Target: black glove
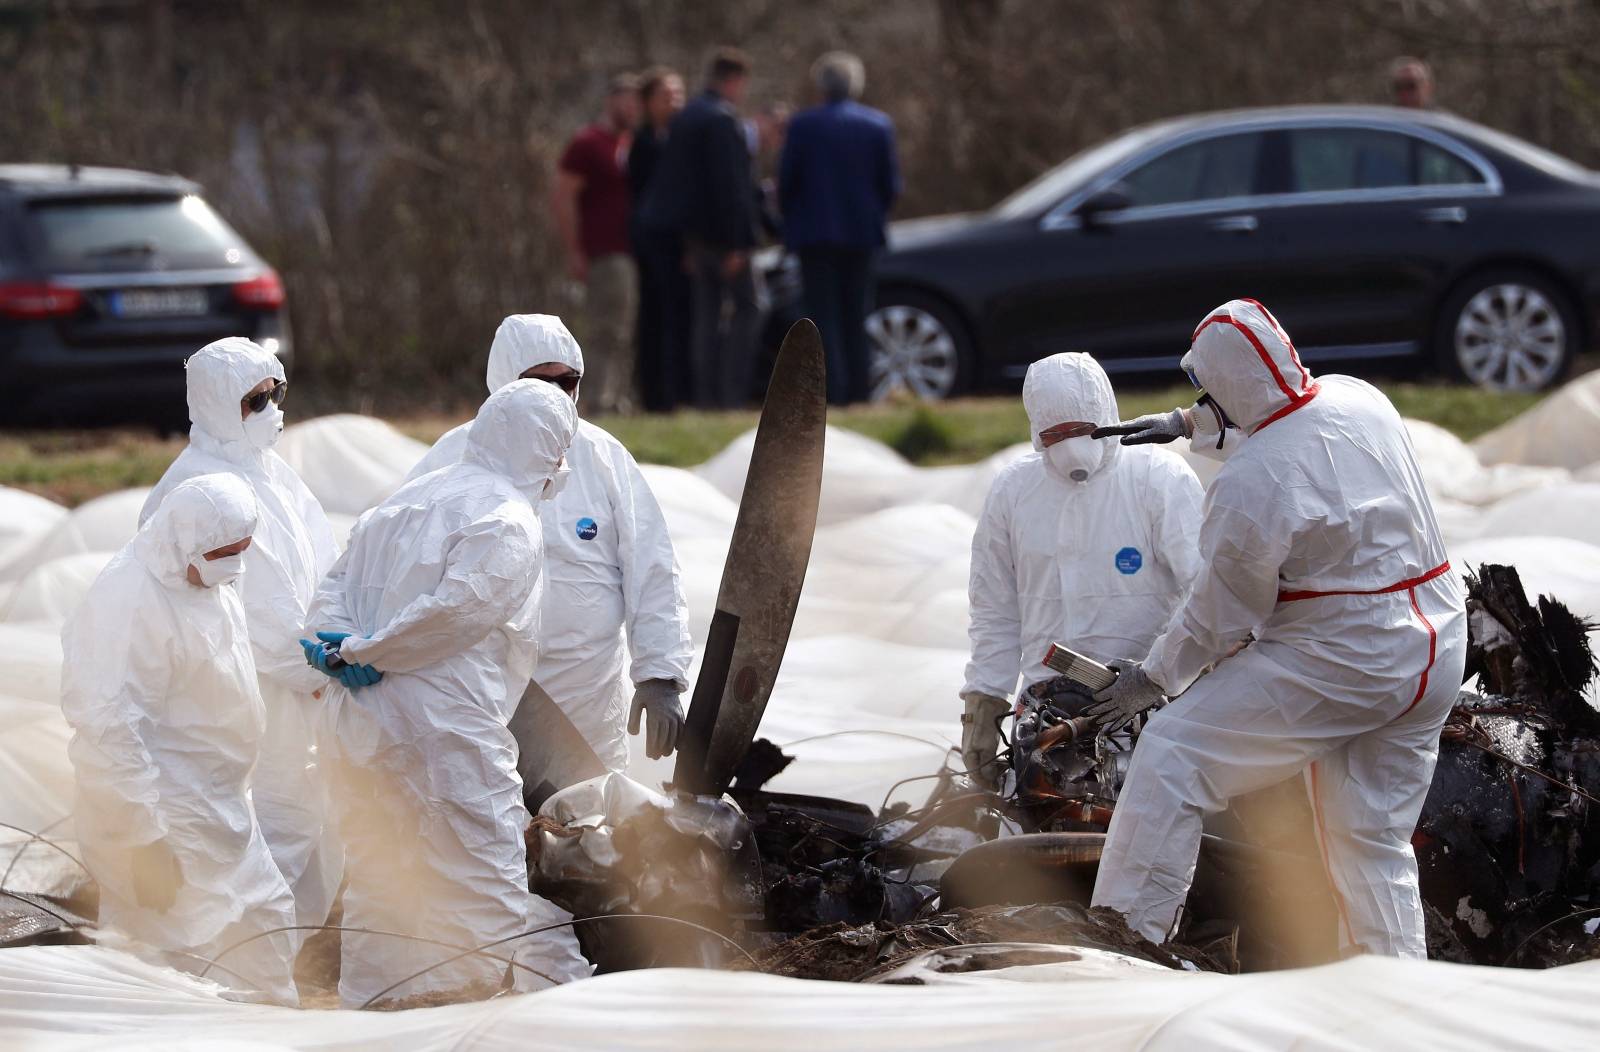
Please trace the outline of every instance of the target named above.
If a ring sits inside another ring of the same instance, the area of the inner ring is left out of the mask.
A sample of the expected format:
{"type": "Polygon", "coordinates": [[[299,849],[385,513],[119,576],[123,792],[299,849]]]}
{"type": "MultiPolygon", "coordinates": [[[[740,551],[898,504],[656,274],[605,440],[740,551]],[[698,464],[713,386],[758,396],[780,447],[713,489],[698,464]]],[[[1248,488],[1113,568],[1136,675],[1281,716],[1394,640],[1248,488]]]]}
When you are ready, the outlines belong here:
{"type": "Polygon", "coordinates": [[[1097,428],[1091,433],[1091,437],[1097,439],[1122,435],[1121,444],[1126,445],[1165,443],[1192,436],[1193,426],[1188,414],[1182,409],[1174,409],[1168,413],[1147,415],[1135,419],[1097,428]]]}
{"type": "Polygon", "coordinates": [[[641,714],[648,713],[646,741],[646,754],[653,759],[664,757],[675,751],[685,719],[677,685],[673,681],[654,679],[639,684],[634,695],[629,717],[629,734],[639,734],[641,714]]]}

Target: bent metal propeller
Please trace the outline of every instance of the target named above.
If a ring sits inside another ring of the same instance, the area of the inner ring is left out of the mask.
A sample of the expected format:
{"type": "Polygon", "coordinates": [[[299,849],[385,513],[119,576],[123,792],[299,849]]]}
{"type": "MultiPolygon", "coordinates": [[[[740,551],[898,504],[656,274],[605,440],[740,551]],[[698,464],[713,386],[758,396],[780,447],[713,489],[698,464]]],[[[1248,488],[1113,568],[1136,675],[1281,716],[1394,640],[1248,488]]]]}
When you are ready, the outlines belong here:
{"type": "MultiPolygon", "coordinates": [[[[826,420],[825,358],[818,329],[809,319],[801,319],[786,334],[768,386],[699,677],[694,690],[674,774],[674,787],[692,793],[722,794],[754,738],[781,665],[809,561],[819,507],[826,420]]],[[[530,683],[509,725],[519,748],[519,766],[527,807],[534,813],[556,791],[606,773],[606,768],[570,720],[537,682],[530,683]]]]}
{"type": "Polygon", "coordinates": [[[792,326],[783,341],[769,382],[712,621],[675,768],[674,787],[685,792],[718,795],[725,791],[759,727],[785,652],[810,557],[820,498],[827,408],[825,358],[820,333],[811,319],[801,319],[792,326]]]}

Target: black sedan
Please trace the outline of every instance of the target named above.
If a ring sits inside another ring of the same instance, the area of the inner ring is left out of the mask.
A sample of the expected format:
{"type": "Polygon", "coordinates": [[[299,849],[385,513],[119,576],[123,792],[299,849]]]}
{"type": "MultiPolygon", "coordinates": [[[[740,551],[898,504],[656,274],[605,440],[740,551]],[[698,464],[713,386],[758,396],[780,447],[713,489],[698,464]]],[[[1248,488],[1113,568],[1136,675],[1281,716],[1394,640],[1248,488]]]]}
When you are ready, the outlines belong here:
{"type": "Polygon", "coordinates": [[[1205,311],[1233,297],[1251,297],[1267,304],[1291,333],[1307,363],[1355,371],[1390,359],[1504,390],[1539,390],[1562,380],[1577,353],[1589,345],[1600,313],[1600,176],[1541,148],[1448,114],[1377,107],[1289,107],[1205,114],[1140,127],[1072,158],[985,212],[895,223],[879,269],[877,304],[867,323],[874,350],[875,398],[902,387],[926,399],[1017,384],[1031,362],[1059,351],[1090,351],[1115,375],[1173,369],[1205,311]]]}
{"type": "Polygon", "coordinates": [[[180,431],[187,420],[183,360],[206,343],[227,336],[248,336],[290,364],[291,349],[284,290],[277,273],[204,201],[196,184],[175,176],[101,167],[0,164],[0,424],[141,422],[180,431]]]}

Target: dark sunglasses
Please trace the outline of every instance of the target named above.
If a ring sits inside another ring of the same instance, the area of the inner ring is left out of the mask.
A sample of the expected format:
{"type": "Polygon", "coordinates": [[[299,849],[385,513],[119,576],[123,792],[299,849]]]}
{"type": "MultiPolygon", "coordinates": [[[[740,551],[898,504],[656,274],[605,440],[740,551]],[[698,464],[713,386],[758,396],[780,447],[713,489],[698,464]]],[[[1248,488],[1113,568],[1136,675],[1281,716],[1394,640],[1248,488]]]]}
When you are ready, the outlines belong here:
{"type": "Polygon", "coordinates": [[[570,374],[558,377],[534,376],[529,378],[538,379],[556,385],[565,392],[570,394],[578,388],[582,378],[581,374],[570,374]]]}
{"type": "Polygon", "coordinates": [[[275,405],[281,405],[286,395],[287,382],[279,380],[271,389],[250,395],[243,399],[243,403],[251,413],[259,413],[265,410],[269,402],[275,405]]]}

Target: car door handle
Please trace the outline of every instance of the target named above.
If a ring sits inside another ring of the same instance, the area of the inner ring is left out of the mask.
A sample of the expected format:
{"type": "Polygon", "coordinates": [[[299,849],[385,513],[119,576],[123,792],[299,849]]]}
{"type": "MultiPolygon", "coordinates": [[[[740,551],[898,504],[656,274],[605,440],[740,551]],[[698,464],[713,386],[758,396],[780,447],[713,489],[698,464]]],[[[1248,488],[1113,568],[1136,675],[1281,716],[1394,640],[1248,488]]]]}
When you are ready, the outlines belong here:
{"type": "Polygon", "coordinates": [[[1424,209],[1418,214],[1422,222],[1437,225],[1460,225],[1465,223],[1467,219],[1467,210],[1457,205],[1424,209]]]}
{"type": "Polygon", "coordinates": [[[1233,215],[1212,219],[1208,224],[1211,229],[1223,232],[1246,233],[1252,233],[1256,231],[1259,225],[1257,218],[1253,215],[1233,215]]]}

